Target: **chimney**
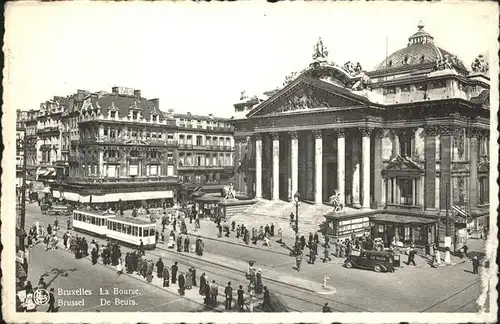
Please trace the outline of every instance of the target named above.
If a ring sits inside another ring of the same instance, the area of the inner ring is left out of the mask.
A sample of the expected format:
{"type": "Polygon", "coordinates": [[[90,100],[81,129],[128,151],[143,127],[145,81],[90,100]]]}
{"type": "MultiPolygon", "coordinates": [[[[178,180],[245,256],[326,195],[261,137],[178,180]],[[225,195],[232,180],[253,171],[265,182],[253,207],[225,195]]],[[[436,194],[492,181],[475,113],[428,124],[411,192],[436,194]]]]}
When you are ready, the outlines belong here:
{"type": "Polygon", "coordinates": [[[137,99],[141,99],[141,91],[139,90],[134,90],[134,97],[137,99]]]}
{"type": "Polygon", "coordinates": [[[116,87],[112,87],[112,94],[117,95],[119,94],[119,87],[115,86],[116,87]]]}
{"type": "Polygon", "coordinates": [[[77,100],[83,100],[83,99],[85,96],[87,92],[87,91],[79,89],[77,91],[77,97],[76,95],[77,100]]]}
{"type": "Polygon", "coordinates": [[[212,118],[214,117],[212,113],[208,113],[210,114],[208,115],[210,119],[214,119],[212,118]]]}
{"type": "Polygon", "coordinates": [[[168,109],[168,113],[174,113],[174,109],[168,109]]]}

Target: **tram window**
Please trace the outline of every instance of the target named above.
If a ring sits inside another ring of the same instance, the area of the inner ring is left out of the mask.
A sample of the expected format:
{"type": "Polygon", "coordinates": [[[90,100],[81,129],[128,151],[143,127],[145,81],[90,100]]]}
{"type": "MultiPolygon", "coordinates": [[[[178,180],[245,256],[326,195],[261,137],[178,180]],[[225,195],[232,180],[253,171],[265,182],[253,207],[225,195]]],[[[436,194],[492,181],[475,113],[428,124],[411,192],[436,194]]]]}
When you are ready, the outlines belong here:
{"type": "Polygon", "coordinates": [[[140,237],[144,236],[142,234],[142,228],[139,228],[139,237],[140,237]]]}
{"type": "Polygon", "coordinates": [[[94,225],[96,225],[96,221],[95,217],[90,217],[91,219],[91,223],[94,225]]]}
{"type": "Polygon", "coordinates": [[[81,221],[82,219],[82,215],[80,214],[78,214],[78,221],[81,221]]]}
{"type": "Polygon", "coordinates": [[[117,231],[120,232],[121,232],[122,226],[121,222],[120,224],[119,222],[117,225],[117,231]]]}
{"type": "Polygon", "coordinates": [[[155,236],[155,228],[151,227],[150,230],[150,236],[155,236]]]}
{"type": "Polygon", "coordinates": [[[116,223],[113,222],[112,225],[112,230],[115,231],[116,231],[116,223]]]}
{"type": "Polygon", "coordinates": [[[132,235],[134,236],[138,236],[138,229],[135,225],[133,228],[132,226],[132,235]]]}
{"type": "Polygon", "coordinates": [[[131,228],[131,227],[129,224],[127,227],[127,234],[130,235],[131,235],[131,231],[132,233],[131,228]]]}

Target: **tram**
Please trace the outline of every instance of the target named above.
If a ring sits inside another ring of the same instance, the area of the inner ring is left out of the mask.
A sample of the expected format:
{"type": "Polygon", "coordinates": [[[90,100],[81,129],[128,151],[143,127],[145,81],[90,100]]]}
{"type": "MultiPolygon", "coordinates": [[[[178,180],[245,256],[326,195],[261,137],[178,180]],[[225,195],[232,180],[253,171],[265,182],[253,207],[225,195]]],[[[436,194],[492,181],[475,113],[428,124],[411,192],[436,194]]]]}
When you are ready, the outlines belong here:
{"type": "Polygon", "coordinates": [[[154,249],[156,245],[155,230],[156,232],[156,224],[143,220],[125,217],[107,218],[107,230],[106,235],[108,237],[139,248],[141,240],[145,249],[154,249]]]}
{"type": "Polygon", "coordinates": [[[103,237],[107,236],[107,220],[117,216],[113,213],[99,213],[94,211],[80,210],[73,210],[73,228],[78,231],[87,232],[99,236],[103,237]]]}

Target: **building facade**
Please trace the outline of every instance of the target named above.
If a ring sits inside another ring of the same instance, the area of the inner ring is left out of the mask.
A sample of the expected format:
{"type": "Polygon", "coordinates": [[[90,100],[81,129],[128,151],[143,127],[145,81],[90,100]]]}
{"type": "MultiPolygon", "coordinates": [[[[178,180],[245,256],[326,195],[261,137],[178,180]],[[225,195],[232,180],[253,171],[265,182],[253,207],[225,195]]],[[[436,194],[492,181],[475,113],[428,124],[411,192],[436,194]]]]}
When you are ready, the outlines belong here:
{"type": "Polygon", "coordinates": [[[54,197],[74,201],[97,203],[123,201],[174,200],[180,183],[194,186],[203,185],[218,191],[229,182],[234,170],[232,127],[226,119],[210,116],[197,116],[189,114],[174,114],[173,110],[161,111],[158,99],[146,99],[141,96],[141,91],[122,87],[113,87],[111,92],[93,92],[81,90],[66,97],[56,97],[40,105],[40,109],[24,112],[22,125],[27,137],[32,137],[31,143],[32,147],[28,152],[28,169],[35,168],[27,177],[32,181],[36,180],[51,188],[54,197]]]}
{"type": "MultiPolygon", "coordinates": [[[[447,232],[454,233],[470,218],[488,214],[489,128],[489,81],[487,64],[481,56],[472,64],[472,72],[455,56],[435,45],[433,37],[420,24],[416,33],[410,37],[406,47],[390,55],[372,71],[366,73],[358,62],[349,62],[340,66],[328,60],[326,48],[320,40],[316,46],[312,63],[304,70],[287,77],[285,86],[262,102],[254,98],[235,105],[236,110],[248,111],[245,117],[233,120],[238,168],[235,182],[238,190],[256,198],[290,200],[297,191],[302,199],[318,204],[330,201],[330,197],[338,190],[340,203],[366,212],[358,217],[350,215],[349,224],[359,219],[361,232],[376,229],[376,234],[389,234],[389,240],[397,236],[423,242],[443,241],[447,232]]],[[[332,218],[331,232],[339,225],[337,212],[332,218]]],[[[347,233],[352,234],[354,226],[348,225],[347,233]]]]}
{"type": "Polygon", "coordinates": [[[191,187],[202,185],[205,191],[220,191],[224,186],[229,184],[234,174],[234,151],[233,128],[228,119],[215,117],[211,114],[206,116],[188,114],[173,114],[178,127],[177,134],[179,145],[179,155],[178,172],[179,180],[191,187]]]}

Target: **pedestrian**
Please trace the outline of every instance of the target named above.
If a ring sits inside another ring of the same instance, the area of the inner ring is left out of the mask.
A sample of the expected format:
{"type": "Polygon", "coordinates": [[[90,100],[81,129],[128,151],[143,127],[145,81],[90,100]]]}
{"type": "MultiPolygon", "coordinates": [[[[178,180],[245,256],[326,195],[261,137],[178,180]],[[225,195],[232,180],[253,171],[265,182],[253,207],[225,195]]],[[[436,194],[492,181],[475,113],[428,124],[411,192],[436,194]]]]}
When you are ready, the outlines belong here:
{"type": "Polygon", "coordinates": [[[54,288],[50,288],[49,297],[49,302],[48,300],[49,307],[47,311],[48,312],[55,312],[56,310],[56,308],[54,306],[55,303],[54,288]]]}
{"type": "Polygon", "coordinates": [[[316,256],[316,252],[314,248],[312,247],[310,248],[309,257],[309,262],[310,264],[314,264],[316,256]]]}
{"type": "Polygon", "coordinates": [[[231,286],[231,282],[228,282],[227,286],[225,288],[225,299],[226,297],[225,304],[225,308],[229,310],[233,309],[232,308],[232,298],[233,298],[232,294],[233,290],[231,286]]]}
{"type": "Polygon", "coordinates": [[[325,263],[327,259],[330,261],[331,261],[331,258],[329,256],[329,248],[327,247],[325,247],[324,254],[323,263],[325,263]]]}
{"type": "Polygon", "coordinates": [[[171,268],[172,277],[171,281],[172,279],[172,284],[175,284],[177,279],[178,263],[176,260],[174,264],[171,268]]]}
{"type": "Polygon", "coordinates": [[[58,221],[57,217],[55,217],[54,222],[54,231],[57,231],[58,229],[58,221]]]}
{"type": "Polygon", "coordinates": [[[239,285],[239,290],[238,288],[237,293],[238,298],[237,300],[238,306],[240,311],[243,311],[244,303],[244,291],[242,285],[239,285]]]}
{"type": "Polygon", "coordinates": [[[313,242],[319,243],[319,237],[317,231],[314,235],[313,242]]]}
{"type": "Polygon", "coordinates": [[[328,306],[328,302],[326,303],[325,303],[322,309],[322,312],[325,313],[331,313],[332,311],[332,309],[328,306]]]}
{"type": "Polygon", "coordinates": [[[219,238],[222,237],[222,227],[219,222],[218,227],[218,236],[219,238]]]}
{"type": "Polygon", "coordinates": [[[38,288],[41,289],[45,289],[47,288],[47,284],[45,282],[43,277],[40,277],[38,284],[38,288]]]}
{"type": "Polygon", "coordinates": [[[416,265],[414,258],[415,256],[415,252],[414,248],[410,248],[410,250],[408,254],[407,266],[408,264],[409,266],[411,262],[415,267],[416,265]]]}
{"type": "Polygon", "coordinates": [[[299,249],[299,251],[297,251],[296,259],[296,263],[297,271],[300,272],[300,268],[302,260],[302,253],[299,249]]]}
{"type": "Polygon", "coordinates": [[[120,258],[118,261],[117,267],[116,265],[117,270],[117,274],[118,276],[122,274],[123,274],[123,268],[122,261],[120,258]]]}
{"type": "Polygon", "coordinates": [[[184,240],[184,252],[190,253],[189,252],[189,250],[190,240],[188,236],[186,236],[186,238],[184,240]]]}
{"type": "Polygon", "coordinates": [[[266,224],[265,229],[265,233],[263,234],[268,235],[270,236],[270,229],[269,224],[266,224]]]}
{"type": "Polygon", "coordinates": [[[307,246],[310,247],[312,246],[313,239],[313,235],[310,231],[308,239],[308,243],[307,246]]]}
{"type": "Polygon", "coordinates": [[[170,276],[168,267],[164,267],[163,272],[163,287],[169,287],[170,276]]]}
{"type": "Polygon", "coordinates": [[[468,247],[466,243],[464,243],[463,248],[464,257],[467,257],[468,255],[468,247]]]}
{"type": "Polygon", "coordinates": [[[179,274],[178,281],[178,287],[179,287],[178,291],[181,296],[183,296],[185,292],[185,278],[182,272],[179,274]]]}
{"type": "Polygon", "coordinates": [[[142,240],[143,239],[140,239],[140,243],[139,250],[143,256],[145,254],[144,249],[144,244],[142,240]]]}
{"type": "Polygon", "coordinates": [[[197,286],[196,275],[196,269],[194,268],[192,268],[192,286],[196,287],[197,286]]]}
{"type": "Polygon", "coordinates": [[[239,238],[240,236],[240,225],[237,225],[236,230],[236,238],[239,238]]]}
{"type": "Polygon", "coordinates": [[[275,233],[275,227],[273,223],[271,223],[270,230],[270,236],[273,237],[274,237],[275,233]]]}
{"type": "Polygon", "coordinates": [[[217,305],[218,287],[215,281],[214,279],[210,287],[210,291],[211,303],[213,307],[217,306],[217,305]]]}
{"type": "Polygon", "coordinates": [[[474,255],[472,259],[473,273],[474,274],[478,274],[479,264],[479,260],[477,256],[478,255],[474,255]]]}
{"type": "Polygon", "coordinates": [[[200,295],[204,295],[205,285],[207,284],[206,275],[204,272],[200,277],[200,281],[199,292],[200,295]]]}
{"type": "Polygon", "coordinates": [[[191,290],[192,288],[192,282],[193,284],[192,275],[192,270],[190,267],[188,271],[185,275],[185,289],[187,290],[191,290]]]}
{"type": "Polygon", "coordinates": [[[176,222],[177,222],[175,218],[174,217],[173,224],[173,230],[175,233],[176,229],[176,222]]]}
{"type": "Polygon", "coordinates": [[[278,241],[276,242],[280,243],[284,242],[282,241],[283,239],[283,235],[281,227],[278,229],[278,241]]]}
{"type": "Polygon", "coordinates": [[[263,311],[267,311],[272,310],[272,306],[270,298],[270,294],[268,290],[267,286],[264,286],[264,294],[263,298],[262,309],[263,311]]]}
{"type": "Polygon", "coordinates": [[[66,222],[67,222],[67,230],[70,230],[71,226],[71,219],[68,215],[68,218],[66,222]]]}
{"type": "Polygon", "coordinates": [[[231,226],[233,233],[235,230],[235,225],[236,225],[235,221],[232,221],[231,226]]]}
{"type": "Polygon", "coordinates": [[[304,248],[306,245],[306,240],[304,236],[302,235],[300,238],[300,246],[301,250],[304,250],[304,248]]]}
{"type": "Polygon", "coordinates": [[[182,245],[183,243],[182,236],[179,234],[177,238],[177,252],[182,252],[182,245]]]}
{"type": "Polygon", "coordinates": [[[260,269],[258,269],[256,274],[255,275],[255,291],[258,295],[259,294],[262,292],[263,283],[262,285],[262,274],[261,276],[262,270],[260,269]]]}
{"type": "Polygon", "coordinates": [[[160,257],[156,264],[157,272],[157,276],[158,278],[162,278],[164,269],[164,264],[161,258],[162,257],[160,257]]]}

